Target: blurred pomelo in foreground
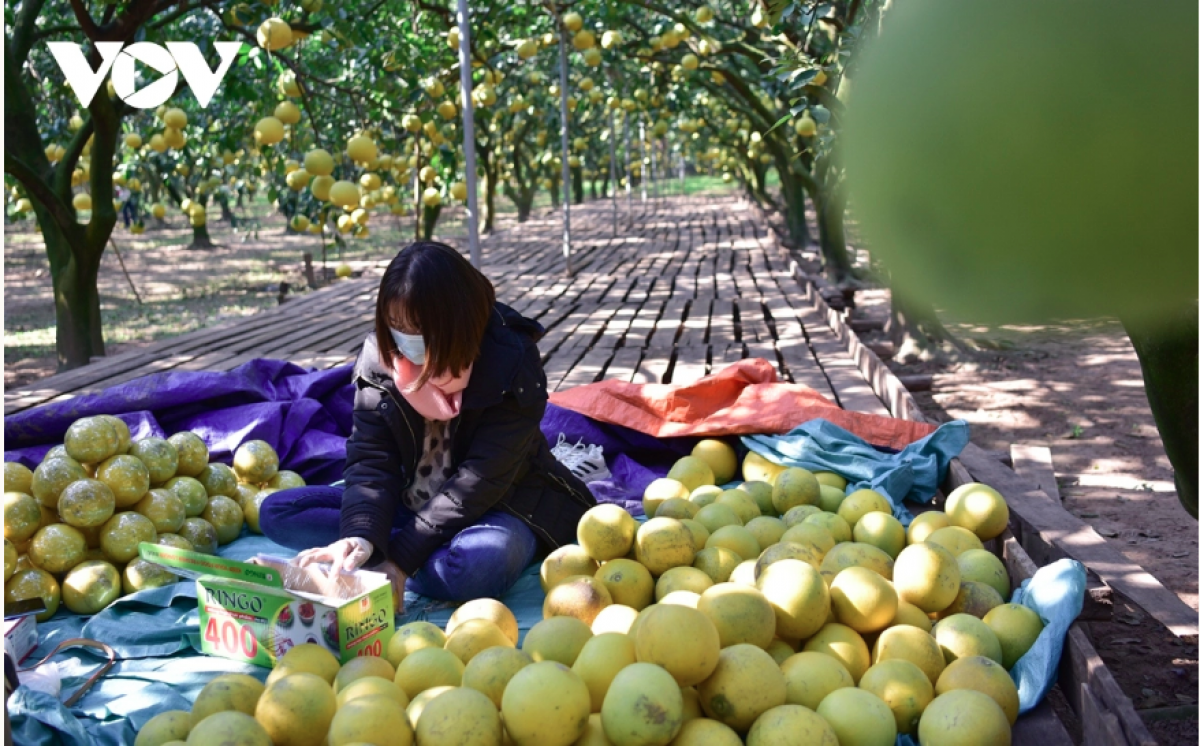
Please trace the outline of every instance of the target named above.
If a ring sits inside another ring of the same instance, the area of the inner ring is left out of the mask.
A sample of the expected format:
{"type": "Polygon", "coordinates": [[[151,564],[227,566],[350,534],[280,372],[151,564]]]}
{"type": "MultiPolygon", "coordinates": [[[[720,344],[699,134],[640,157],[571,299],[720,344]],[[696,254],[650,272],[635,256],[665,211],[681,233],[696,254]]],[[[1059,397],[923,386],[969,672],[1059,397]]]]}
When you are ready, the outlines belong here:
{"type": "Polygon", "coordinates": [[[1013,322],[1113,314],[1125,320],[1149,318],[1197,298],[1196,141],[1195,3],[1167,4],[1150,13],[1131,13],[1128,4],[1107,0],[1089,3],[1083,15],[1071,4],[1047,4],[1034,1],[943,3],[915,0],[888,12],[880,38],[863,56],[846,119],[846,159],[856,211],[871,249],[888,267],[896,284],[963,318],[983,322],[1013,322]],[[1136,132],[1115,123],[1114,110],[1137,117],[1136,132]]]}

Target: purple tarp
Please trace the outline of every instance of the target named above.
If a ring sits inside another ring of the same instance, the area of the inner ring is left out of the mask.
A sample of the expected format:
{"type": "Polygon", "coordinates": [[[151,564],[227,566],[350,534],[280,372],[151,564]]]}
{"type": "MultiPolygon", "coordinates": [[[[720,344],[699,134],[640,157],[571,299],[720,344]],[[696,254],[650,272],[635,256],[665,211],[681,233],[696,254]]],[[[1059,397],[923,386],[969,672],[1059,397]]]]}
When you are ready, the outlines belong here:
{"type": "MultiPolygon", "coordinates": [[[[342,478],[346,441],[352,425],[353,386],[351,382],[352,365],[312,372],[283,360],[255,359],[227,372],[201,371],[171,371],[152,374],[99,392],[25,410],[5,418],[5,461],[19,461],[33,469],[51,447],[61,443],[68,426],[78,418],[100,414],[117,415],[129,425],[134,439],[152,436],[164,437],[185,430],[196,432],[208,445],[211,460],[229,463],[237,446],[246,440],[261,439],[272,445],[280,455],[281,468],[295,470],[312,484],[329,484],[342,478]]],[[[598,499],[619,503],[640,515],[640,498],[648,482],[665,475],[673,461],[689,452],[697,438],[658,439],[620,426],[598,422],[554,405],[548,405],[541,428],[552,446],[563,432],[567,441],[601,445],[614,478],[588,484],[598,499]]]]}

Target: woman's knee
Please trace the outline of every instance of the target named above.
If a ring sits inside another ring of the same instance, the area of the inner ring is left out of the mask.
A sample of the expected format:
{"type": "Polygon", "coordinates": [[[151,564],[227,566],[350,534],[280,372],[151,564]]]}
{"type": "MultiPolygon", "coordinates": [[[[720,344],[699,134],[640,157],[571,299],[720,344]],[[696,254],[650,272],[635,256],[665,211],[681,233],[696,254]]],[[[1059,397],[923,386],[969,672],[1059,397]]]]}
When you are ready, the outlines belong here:
{"type": "Polygon", "coordinates": [[[275,492],[266,496],[259,505],[259,526],[262,533],[280,545],[302,549],[317,545],[329,537],[329,541],[336,540],[338,531],[342,489],[325,486],[304,486],[275,492]]]}
{"type": "Polygon", "coordinates": [[[506,514],[488,514],[478,523],[462,531],[449,543],[435,552],[413,580],[412,590],[423,594],[455,601],[462,601],[484,597],[498,597],[508,590],[534,558],[537,548],[537,538],[524,523],[506,514]]]}

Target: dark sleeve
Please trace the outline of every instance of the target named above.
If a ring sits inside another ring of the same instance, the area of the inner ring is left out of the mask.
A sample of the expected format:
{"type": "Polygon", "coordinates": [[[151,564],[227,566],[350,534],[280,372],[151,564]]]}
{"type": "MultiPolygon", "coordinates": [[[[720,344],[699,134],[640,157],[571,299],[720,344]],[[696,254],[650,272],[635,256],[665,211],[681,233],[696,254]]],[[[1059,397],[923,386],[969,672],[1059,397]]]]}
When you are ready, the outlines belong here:
{"type": "Polygon", "coordinates": [[[534,438],[543,438],[540,423],[547,403],[544,395],[522,407],[514,396],[506,395],[501,403],[490,408],[483,414],[464,459],[435,496],[418,511],[410,529],[391,547],[392,559],[410,576],[425,563],[430,554],[462,530],[473,524],[506,495],[527,461],[534,438]]]}
{"type": "Polygon", "coordinates": [[[356,406],[353,416],[353,429],[347,444],[347,460],[344,474],[345,486],[340,517],[340,537],[364,537],[372,544],[374,551],[367,563],[370,567],[387,559],[389,540],[405,478],[399,446],[379,411],[356,406]]]}

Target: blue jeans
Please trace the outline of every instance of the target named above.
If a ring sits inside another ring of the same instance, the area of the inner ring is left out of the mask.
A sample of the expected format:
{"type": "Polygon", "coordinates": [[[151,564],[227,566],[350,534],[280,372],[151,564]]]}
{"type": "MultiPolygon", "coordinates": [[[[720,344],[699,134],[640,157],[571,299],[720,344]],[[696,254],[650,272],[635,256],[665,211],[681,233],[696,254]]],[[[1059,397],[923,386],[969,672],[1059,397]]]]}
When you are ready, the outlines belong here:
{"type": "MultiPolygon", "coordinates": [[[[436,599],[459,602],[485,597],[498,598],[510,588],[534,558],[538,548],[538,541],[532,530],[516,517],[498,510],[486,512],[475,524],[464,529],[432,554],[416,574],[407,580],[406,590],[436,599]]],[[[338,540],[342,487],[304,486],[270,494],[260,505],[260,528],[267,537],[280,545],[298,550],[328,545],[338,540]]]]}

